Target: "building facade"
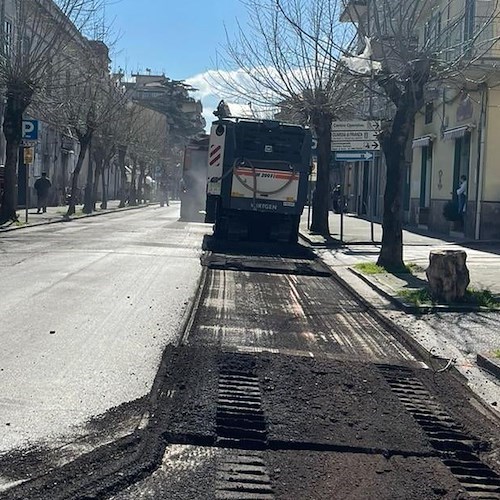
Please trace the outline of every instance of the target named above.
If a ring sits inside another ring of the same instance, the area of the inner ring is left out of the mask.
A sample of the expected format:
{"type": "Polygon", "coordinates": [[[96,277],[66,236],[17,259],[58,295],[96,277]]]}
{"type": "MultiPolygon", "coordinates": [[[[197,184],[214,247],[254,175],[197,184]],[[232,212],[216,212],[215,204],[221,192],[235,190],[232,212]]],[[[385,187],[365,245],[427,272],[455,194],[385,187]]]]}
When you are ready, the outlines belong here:
{"type": "MultiPolygon", "coordinates": [[[[403,173],[403,208],[406,222],[438,233],[483,240],[500,238],[500,165],[497,160],[497,144],[496,131],[500,121],[500,91],[498,87],[500,72],[497,68],[500,61],[500,46],[498,40],[500,30],[498,4],[481,0],[436,0],[432,2],[422,2],[423,8],[415,25],[414,40],[423,54],[427,50],[433,52],[433,57],[442,59],[443,71],[441,78],[430,81],[425,90],[425,104],[415,117],[411,148],[406,157],[410,159],[403,173]],[[461,203],[462,195],[456,194],[465,176],[465,203],[461,203]]],[[[372,25],[375,7],[392,0],[350,0],[343,15],[345,21],[359,23],[369,33],[370,19],[372,25]]],[[[381,167],[375,174],[378,204],[381,208],[380,197],[385,175],[383,161],[381,167]]],[[[355,194],[358,199],[361,195],[362,185],[366,185],[361,166],[353,166],[357,173],[358,183],[355,194]]],[[[378,57],[376,39],[374,45],[374,58],[378,57]]],[[[380,35],[375,30],[375,38],[380,35]]]]}
{"type": "MultiPolygon", "coordinates": [[[[66,65],[48,62],[41,87],[32,104],[26,111],[23,118],[38,121],[38,140],[24,144],[33,148],[32,162],[26,165],[24,161],[24,147],[20,148],[19,155],[17,183],[18,187],[17,198],[19,207],[36,205],[34,183],[45,171],[53,184],[48,197],[50,205],[63,205],[70,187],[80,148],[78,140],[67,126],[57,123],[56,114],[52,114],[51,110],[56,93],[66,85],[69,89],[77,80],[78,64],[90,56],[99,58],[102,62],[102,70],[109,75],[109,60],[106,46],[101,42],[88,40],[64,14],[52,0],[43,0],[37,4],[37,14],[43,19],[33,20],[21,9],[28,6],[21,0],[0,0],[0,64],[4,66],[0,70],[3,79],[8,70],[9,59],[19,58],[22,49],[30,53],[26,58],[36,60],[37,56],[47,57],[46,46],[55,40],[52,30],[56,27],[69,43],[65,44],[54,44],[53,60],[66,57],[72,63],[66,65]],[[55,49],[63,45],[62,52],[55,49]],[[52,115],[54,119],[41,118],[52,115]],[[23,12],[27,19],[23,22],[23,12]]],[[[0,132],[0,185],[5,157],[6,144],[4,134],[0,132]]],[[[79,190],[83,192],[86,181],[90,154],[85,160],[79,180],[79,190]]],[[[115,191],[119,190],[115,177],[120,178],[119,173],[116,169],[111,168],[108,174],[110,187],[115,191]]],[[[0,99],[0,119],[2,124],[5,111],[5,99],[0,99]]]]}

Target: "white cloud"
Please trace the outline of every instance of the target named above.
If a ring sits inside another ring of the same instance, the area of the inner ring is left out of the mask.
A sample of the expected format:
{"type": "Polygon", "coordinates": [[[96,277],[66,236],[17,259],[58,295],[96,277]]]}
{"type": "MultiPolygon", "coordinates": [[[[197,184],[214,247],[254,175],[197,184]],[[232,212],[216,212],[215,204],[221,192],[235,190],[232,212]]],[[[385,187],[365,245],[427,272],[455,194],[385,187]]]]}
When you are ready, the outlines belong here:
{"type": "Polygon", "coordinates": [[[276,110],[275,108],[252,102],[241,97],[224,82],[234,82],[235,86],[244,89],[251,89],[257,96],[260,92],[263,101],[266,93],[263,89],[258,89],[258,86],[252,78],[242,70],[224,71],[209,70],[205,72],[186,79],[186,83],[199,90],[191,94],[195,98],[201,100],[203,107],[203,115],[207,123],[206,130],[209,131],[210,125],[215,119],[213,112],[222,98],[229,103],[232,114],[239,116],[249,116],[252,112],[255,116],[262,117],[270,117],[276,110]]]}

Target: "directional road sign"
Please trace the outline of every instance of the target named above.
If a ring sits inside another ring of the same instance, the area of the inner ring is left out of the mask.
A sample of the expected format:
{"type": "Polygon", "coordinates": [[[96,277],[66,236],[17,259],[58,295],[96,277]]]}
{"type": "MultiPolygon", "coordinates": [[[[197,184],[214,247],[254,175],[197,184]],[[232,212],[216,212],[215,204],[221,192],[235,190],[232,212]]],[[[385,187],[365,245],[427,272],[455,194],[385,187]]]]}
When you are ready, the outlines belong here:
{"type": "Polygon", "coordinates": [[[335,157],[336,161],[356,162],[357,161],[368,161],[374,159],[374,153],[370,151],[345,151],[339,152],[335,152],[335,157]]]}
{"type": "Polygon", "coordinates": [[[357,151],[364,150],[373,151],[380,150],[378,138],[378,133],[380,129],[380,122],[376,121],[359,121],[337,122],[332,122],[332,151],[357,151]]]}

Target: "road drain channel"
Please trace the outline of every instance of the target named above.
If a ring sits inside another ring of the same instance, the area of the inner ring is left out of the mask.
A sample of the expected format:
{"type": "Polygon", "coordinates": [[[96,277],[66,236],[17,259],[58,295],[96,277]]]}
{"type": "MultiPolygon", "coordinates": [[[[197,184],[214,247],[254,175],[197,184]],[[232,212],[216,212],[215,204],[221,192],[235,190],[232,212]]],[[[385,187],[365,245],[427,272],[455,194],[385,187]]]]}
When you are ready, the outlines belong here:
{"type": "Polygon", "coordinates": [[[246,499],[263,500],[272,500],[274,497],[270,479],[262,456],[262,452],[256,451],[236,451],[227,455],[219,462],[217,470],[216,493],[216,499],[221,500],[230,500],[235,499],[242,500],[246,499]]]}
{"type": "Polygon", "coordinates": [[[485,499],[500,499],[500,476],[483,463],[475,453],[476,440],[464,433],[442,405],[435,400],[419,380],[414,377],[411,371],[404,368],[385,365],[377,365],[379,370],[404,406],[426,433],[432,446],[439,452],[442,461],[462,485],[471,497],[485,499]]]}
{"type": "Polygon", "coordinates": [[[252,373],[229,370],[219,372],[219,385],[216,417],[217,443],[221,447],[251,449],[265,449],[267,445],[267,437],[266,424],[261,404],[261,391],[258,378],[252,373]]]}
{"type": "Polygon", "coordinates": [[[229,449],[219,463],[217,469],[216,498],[221,500],[244,499],[266,500],[274,498],[271,482],[260,450],[264,450],[267,446],[267,433],[265,417],[262,409],[261,392],[259,381],[253,370],[253,366],[231,366],[231,363],[227,363],[220,368],[216,419],[217,445],[229,449]]]}

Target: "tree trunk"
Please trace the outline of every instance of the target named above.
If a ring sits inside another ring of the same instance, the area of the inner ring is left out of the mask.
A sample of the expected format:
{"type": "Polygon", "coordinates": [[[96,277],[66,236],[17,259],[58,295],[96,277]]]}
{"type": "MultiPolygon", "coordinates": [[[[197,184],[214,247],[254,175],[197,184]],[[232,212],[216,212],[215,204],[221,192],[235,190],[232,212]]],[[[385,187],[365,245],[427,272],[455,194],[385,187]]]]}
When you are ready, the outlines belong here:
{"type": "Polygon", "coordinates": [[[3,131],[6,141],[6,158],[4,168],[4,190],[1,201],[0,216],[0,224],[10,220],[17,221],[17,167],[19,159],[19,151],[22,138],[22,126],[23,114],[31,101],[32,91],[23,93],[17,90],[15,91],[8,91],[3,124],[3,131]]]}
{"type": "Polygon", "coordinates": [[[92,207],[95,211],[98,194],[99,183],[101,179],[101,175],[103,178],[103,160],[99,154],[94,155],[95,167],[95,176],[93,184],[92,195],[92,207]]]}
{"type": "Polygon", "coordinates": [[[72,179],[71,186],[71,193],[68,208],[66,215],[67,217],[75,214],[76,201],[76,197],[78,189],[78,181],[79,175],[81,171],[85,157],[87,153],[92,136],[92,133],[88,133],[81,137],[79,137],[80,146],[80,150],[75,168],[72,179]]]}
{"type": "Polygon", "coordinates": [[[398,88],[395,78],[383,76],[378,82],[396,107],[396,112],[392,124],[391,133],[381,136],[381,145],[386,159],[387,171],[386,187],[384,197],[384,204],[382,245],[377,264],[391,271],[397,271],[404,268],[403,255],[402,219],[403,212],[402,197],[402,175],[405,169],[408,144],[413,128],[415,116],[424,103],[424,88],[429,79],[430,71],[430,63],[425,58],[415,63],[413,73],[406,79],[404,90],[398,88]]]}
{"type": "Polygon", "coordinates": [[[141,204],[145,202],[144,188],[145,176],[145,167],[140,167],[140,171],[138,183],[138,196],[139,204],[141,204]]]}
{"type": "Polygon", "coordinates": [[[118,147],[118,163],[121,175],[121,194],[119,208],[125,207],[127,195],[127,178],[125,164],[126,155],[127,147],[118,147]]]}
{"type": "Polygon", "coordinates": [[[313,197],[311,232],[323,235],[328,238],[330,237],[329,224],[328,220],[329,214],[330,174],[331,136],[332,117],[327,114],[320,113],[313,117],[313,123],[317,138],[317,150],[318,154],[317,163],[317,177],[316,186],[313,197]]]}
{"type": "Polygon", "coordinates": [[[466,264],[467,255],[465,251],[461,250],[432,250],[429,256],[429,264],[426,273],[432,297],[439,302],[451,303],[464,299],[470,280],[469,271],[466,264]]]}
{"type": "MultiPolygon", "coordinates": [[[[93,179],[94,175],[93,160],[92,155],[90,152],[88,156],[88,172],[84,196],[84,205],[82,210],[85,214],[89,214],[93,212],[94,208],[93,197],[93,184],[94,186],[93,179]]],[[[90,144],[89,143],[89,153],[91,149],[90,144]]]]}
{"type": "Polygon", "coordinates": [[[106,182],[106,178],[105,174],[108,169],[108,172],[110,167],[108,164],[107,168],[103,168],[101,177],[102,183],[102,198],[100,208],[103,209],[107,209],[107,202],[108,196],[107,189],[108,187],[106,182]]]}
{"type": "Polygon", "coordinates": [[[402,100],[397,109],[394,119],[391,133],[381,141],[387,167],[386,186],[384,196],[384,207],[382,227],[383,231],[381,250],[376,264],[392,271],[399,271],[404,268],[403,253],[402,218],[403,213],[402,198],[402,176],[405,166],[405,155],[415,112],[412,106],[407,102],[402,100]]]}
{"type": "Polygon", "coordinates": [[[136,184],[137,168],[135,162],[132,168],[131,178],[131,182],[129,194],[129,205],[132,206],[136,206],[137,204],[137,188],[136,184]]]}
{"type": "Polygon", "coordinates": [[[101,168],[101,179],[102,195],[100,209],[107,209],[108,195],[109,184],[110,180],[111,162],[115,155],[116,151],[115,146],[110,147],[103,156],[101,168]]]}

